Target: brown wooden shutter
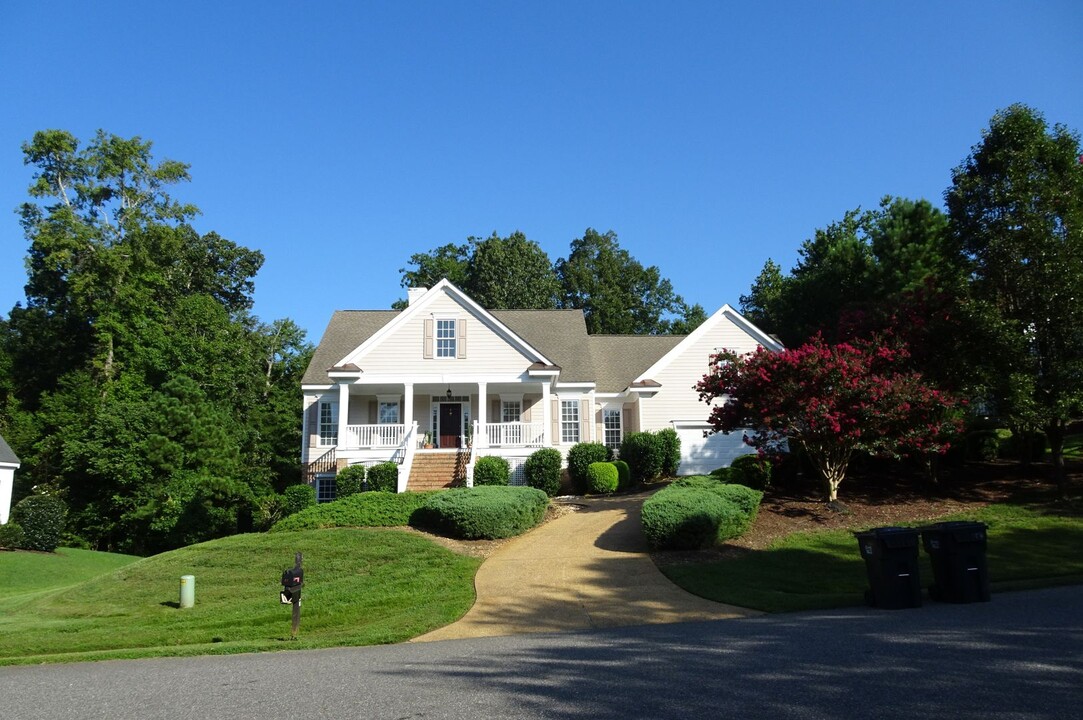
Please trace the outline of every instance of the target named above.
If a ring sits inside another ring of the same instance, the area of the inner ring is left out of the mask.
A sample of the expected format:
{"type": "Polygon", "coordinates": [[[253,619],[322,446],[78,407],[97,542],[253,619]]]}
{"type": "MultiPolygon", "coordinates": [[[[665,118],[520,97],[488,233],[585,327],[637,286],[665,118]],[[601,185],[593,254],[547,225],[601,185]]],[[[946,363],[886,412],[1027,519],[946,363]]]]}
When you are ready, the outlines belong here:
{"type": "Polygon", "coordinates": [[[551,401],[552,405],[551,421],[552,427],[552,440],[553,444],[560,444],[562,440],[561,431],[561,418],[559,398],[554,396],[551,401]]]}
{"type": "Polygon", "coordinates": [[[498,398],[496,398],[491,401],[490,408],[489,423],[499,423],[503,422],[502,411],[502,401],[498,398]]]}
{"type": "Polygon", "coordinates": [[[457,325],[457,359],[465,359],[467,356],[467,319],[459,319],[457,325]]]}
{"type": "Polygon", "coordinates": [[[434,342],[433,338],[434,330],[434,322],[432,318],[428,318],[424,320],[423,340],[423,359],[432,359],[434,355],[434,342]]]}

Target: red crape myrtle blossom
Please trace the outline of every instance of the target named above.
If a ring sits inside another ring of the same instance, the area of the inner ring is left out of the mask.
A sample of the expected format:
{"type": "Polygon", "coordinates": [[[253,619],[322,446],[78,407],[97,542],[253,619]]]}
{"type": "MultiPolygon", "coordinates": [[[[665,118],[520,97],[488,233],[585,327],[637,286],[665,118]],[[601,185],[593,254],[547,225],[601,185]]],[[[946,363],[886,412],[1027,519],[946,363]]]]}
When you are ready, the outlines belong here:
{"type": "Polygon", "coordinates": [[[782,438],[803,447],[826,481],[828,501],[834,501],[854,451],[865,451],[880,456],[916,455],[925,458],[947,451],[949,438],[959,432],[955,398],[925,384],[920,374],[905,369],[908,354],[905,346],[884,344],[880,338],[830,345],[818,336],[800,347],[776,353],[760,348],[752,354],[741,355],[725,350],[713,356],[711,370],[696,386],[702,401],[724,400],[712,409],[709,420],[715,431],[726,433],[743,428],[755,428],[744,440],[764,453],[776,450],[782,438]]]}

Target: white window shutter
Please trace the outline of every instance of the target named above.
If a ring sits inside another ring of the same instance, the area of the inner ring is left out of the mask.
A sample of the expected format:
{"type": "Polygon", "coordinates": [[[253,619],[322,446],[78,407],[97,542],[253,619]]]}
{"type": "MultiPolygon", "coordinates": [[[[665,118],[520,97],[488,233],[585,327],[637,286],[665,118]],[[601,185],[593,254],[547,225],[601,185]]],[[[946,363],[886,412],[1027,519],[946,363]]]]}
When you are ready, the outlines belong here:
{"type": "Polygon", "coordinates": [[[432,318],[427,318],[424,320],[423,353],[423,359],[432,359],[434,355],[434,342],[433,338],[434,332],[434,322],[432,318]]]}

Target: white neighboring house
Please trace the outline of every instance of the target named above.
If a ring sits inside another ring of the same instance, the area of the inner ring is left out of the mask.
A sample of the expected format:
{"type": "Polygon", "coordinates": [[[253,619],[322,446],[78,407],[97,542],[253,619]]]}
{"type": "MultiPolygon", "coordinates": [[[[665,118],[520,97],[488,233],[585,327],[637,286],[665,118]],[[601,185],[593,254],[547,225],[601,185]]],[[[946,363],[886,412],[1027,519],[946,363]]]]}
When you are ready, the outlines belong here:
{"type": "Polygon", "coordinates": [[[408,308],[400,311],[335,311],[303,378],[303,463],[321,501],[334,498],[334,473],[350,464],[400,463],[398,490],[421,490],[470,481],[475,460],[486,455],[504,456],[512,467],[512,484],[522,483],[522,462],[539,447],[555,447],[564,454],[577,442],[597,442],[616,448],[626,433],[674,428],[681,438],[681,474],[699,474],[727,465],[734,457],[751,451],[739,434],[709,434],[709,406],[700,401],[694,386],[708,370],[710,355],[722,348],[748,353],[760,346],[777,351],[783,347],[727,305],[723,306],[688,336],[634,336],[588,335],[581,310],[486,310],[445,279],[430,289],[410,288],[408,308]]]}
{"type": "Polygon", "coordinates": [[[11,449],[1,435],[0,437],[0,524],[6,524],[8,520],[12,495],[15,470],[20,467],[20,460],[11,449]]]}

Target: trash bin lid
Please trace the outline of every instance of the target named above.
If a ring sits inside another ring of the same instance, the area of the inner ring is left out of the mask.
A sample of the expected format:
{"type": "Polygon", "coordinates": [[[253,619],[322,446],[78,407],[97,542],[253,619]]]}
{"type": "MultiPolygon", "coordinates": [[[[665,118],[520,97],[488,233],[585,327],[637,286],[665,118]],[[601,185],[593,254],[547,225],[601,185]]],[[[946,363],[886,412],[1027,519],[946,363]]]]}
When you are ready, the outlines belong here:
{"type": "Polygon", "coordinates": [[[917,547],[919,537],[918,530],[914,528],[896,527],[885,527],[872,530],[872,532],[883,545],[890,548],[917,547]]]}

